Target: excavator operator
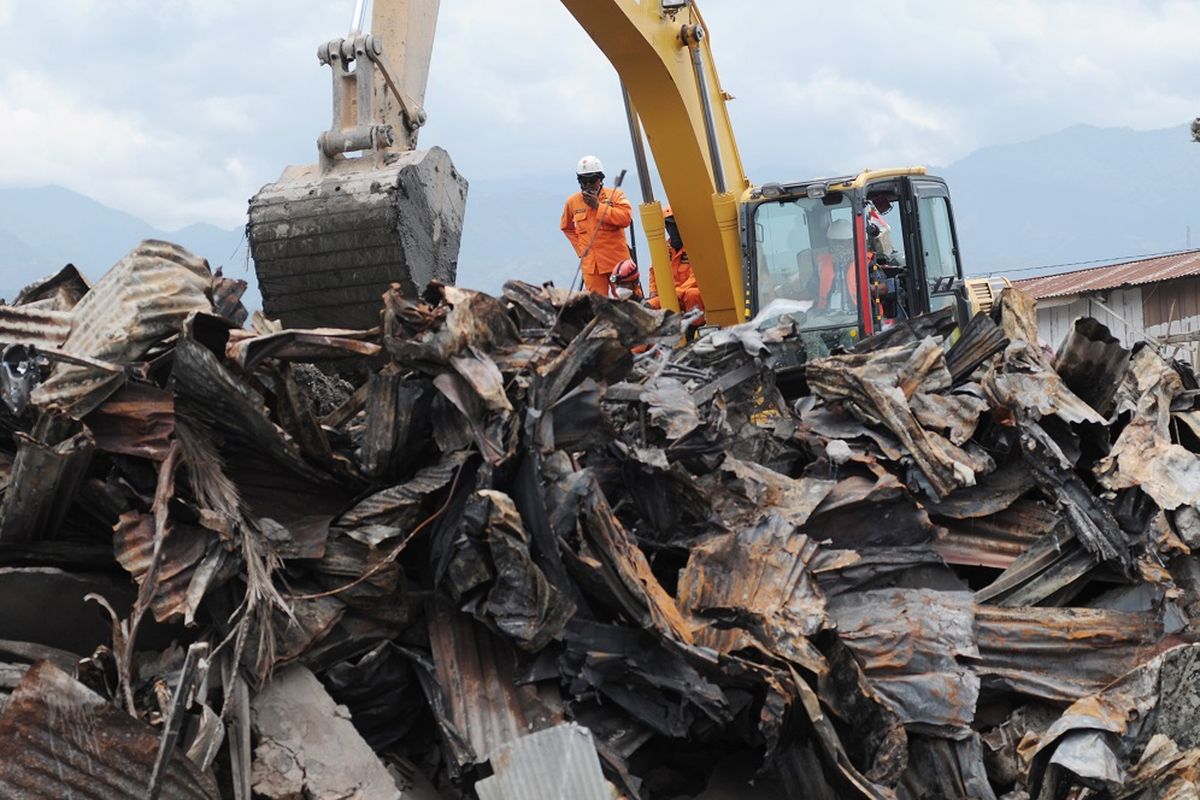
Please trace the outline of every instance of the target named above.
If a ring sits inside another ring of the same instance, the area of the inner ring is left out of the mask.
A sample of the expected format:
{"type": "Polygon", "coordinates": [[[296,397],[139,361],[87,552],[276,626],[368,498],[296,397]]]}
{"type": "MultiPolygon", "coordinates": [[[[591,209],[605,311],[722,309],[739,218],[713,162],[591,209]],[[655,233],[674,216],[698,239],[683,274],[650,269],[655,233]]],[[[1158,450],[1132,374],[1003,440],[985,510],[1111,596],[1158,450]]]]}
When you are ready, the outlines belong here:
{"type": "MultiPolygon", "coordinates": [[[[680,309],[685,314],[697,310],[702,313],[690,323],[694,327],[701,327],[705,321],[703,314],[704,307],[701,295],[671,208],[668,204],[663,210],[664,219],[668,240],[668,249],[676,294],[680,309]]],[[[647,304],[656,309],[661,308],[661,301],[658,295],[657,283],[653,270],[650,271],[650,297],[647,304]]]]}
{"type": "Polygon", "coordinates": [[[838,219],[831,222],[826,230],[829,252],[819,254],[816,259],[818,270],[818,287],[815,306],[817,310],[830,312],[851,311],[857,309],[857,298],[855,290],[855,266],[853,232],[850,221],[846,219],[838,219]]]}
{"type": "Polygon", "coordinates": [[[578,163],[576,172],[580,190],[567,199],[562,214],[560,228],[571,243],[581,262],[581,270],[586,288],[594,294],[608,295],[610,286],[609,277],[617,265],[631,256],[625,233],[633,218],[632,206],[621,188],[603,188],[604,173],[603,165],[597,157],[589,155],[582,158],[578,163]]]}

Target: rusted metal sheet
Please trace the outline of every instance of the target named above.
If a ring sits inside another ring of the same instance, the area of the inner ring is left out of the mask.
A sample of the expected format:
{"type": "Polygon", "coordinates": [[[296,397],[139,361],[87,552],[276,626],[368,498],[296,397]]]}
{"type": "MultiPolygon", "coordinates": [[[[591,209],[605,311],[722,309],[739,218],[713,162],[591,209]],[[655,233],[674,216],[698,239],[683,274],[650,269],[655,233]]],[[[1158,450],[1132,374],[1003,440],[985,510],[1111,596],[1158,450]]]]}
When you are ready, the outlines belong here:
{"type": "Polygon", "coordinates": [[[71,330],[73,312],[24,307],[0,305],[0,344],[25,344],[41,350],[58,349],[66,342],[71,330]]]}
{"type": "Polygon", "coordinates": [[[831,602],[830,615],[846,645],[857,656],[872,687],[893,706],[909,729],[957,738],[969,734],[979,696],[980,680],[971,665],[981,657],[976,643],[974,598],[970,593],[903,589],[877,589],[840,595],[831,602]]]}
{"type": "Polygon", "coordinates": [[[1052,275],[1015,281],[1014,286],[1035,299],[1058,297],[1161,282],[1200,274],[1200,251],[1188,251],[1183,253],[1052,275]]]}
{"type": "Polygon", "coordinates": [[[959,519],[934,517],[934,523],[942,527],[934,543],[935,549],[948,563],[965,566],[976,566],[1006,569],[1039,538],[1048,534],[1061,523],[1061,517],[1038,503],[1031,501],[1017,501],[1007,508],[993,514],[959,519]]]}
{"type": "MultiPolygon", "coordinates": [[[[436,284],[420,298],[389,291],[382,329],[288,331],[259,315],[241,331],[236,287],[186,259],[175,268],[205,286],[205,303],[169,325],[161,303],[116,330],[110,353],[48,349],[50,363],[108,377],[83,387],[82,422],[46,414],[36,405],[0,412],[0,492],[30,513],[63,514],[60,541],[36,525],[30,541],[0,545],[5,606],[0,695],[35,653],[51,654],[124,708],[182,733],[172,748],[210,764],[225,726],[232,797],[295,795],[345,773],[319,761],[339,746],[318,734],[252,753],[251,709],[303,707],[312,698],[344,704],[369,748],[404,758],[403,784],[429,788],[416,772],[428,769],[447,800],[479,796],[537,745],[529,737],[569,719],[587,727],[605,776],[624,798],[756,796],[727,777],[760,775],[783,795],[821,798],[1026,797],[1034,776],[1022,760],[1068,705],[1194,635],[1189,621],[1200,608],[1200,521],[1185,465],[1200,452],[1199,391],[1189,370],[1140,347],[1126,363],[1098,329],[1054,359],[1039,345],[1032,299],[1010,289],[953,344],[944,310],[839,356],[791,316],[750,323],[679,346],[679,318],[635,304],[511,282],[503,299],[436,284]],[[185,648],[193,638],[218,654],[222,680],[195,684],[198,703],[183,725],[185,648]],[[78,463],[81,480],[39,484],[19,462],[29,442],[78,463]],[[248,677],[304,664],[327,688],[266,689],[248,677]],[[111,600],[113,621],[67,602],[88,585],[111,600]],[[304,361],[339,356],[334,375],[304,361]]],[[[1041,780],[1064,797],[1079,789],[1068,773],[1092,755],[1131,785],[1155,791],[1187,779],[1191,745],[1178,727],[1134,763],[1067,729],[1041,780]]],[[[98,295],[67,277],[32,301],[38,309],[98,295]]],[[[133,268],[125,262],[101,284],[119,289],[133,268]]]]}
{"type": "Polygon", "coordinates": [[[227,346],[226,351],[229,360],[252,372],[262,360],[269,358],[291,361],[318,361],[352,357],[373,357],[383,351],[380,345],[364,340],[368,334],[362,331],[335,329],[289,330],[247,338],[233,338],[227,346]]]}
{"type": "Polygon", "coordinates": [[[20,291],[12,302],[12,306],[23,306],[34,305],[60,311],[70,311],[93,286],[73,264],[68,264],[53,275],[30,284],[20,291]]]}
{"type": "Polygon", "coordinates": [[[944,497],[955,489],[975,484],[975,474],[968,459],[945,438],[921,427],[907,401],[919,390],[934,392],[948,387],[952,379],[946,369],[943,350],[935,340],[927,339],[913,345],[882,350],[868,355],[837,356],[810,362],[806,371],[808,382],[814,393],[828,401],[844,400],[866,421],[884,425],[895,435],[918,463],[935,497],[944,497]]]}
{"type": "Polygon", "coordinates": [[[702,624],[696,634],[698,643],[729,653],[754,645],[819,674],[827,668],[820,653],[808,640],[824,629],[827,619],[826,601],[807,565],[819,546],[802,534],[794,534],[794,526],[775,516],[768,516],[754,527],[717,538],[693,548],[687,568],[680,577],[679,603],[702,624]]]}
{"type": "MultiPolygon", "coordinates": [[[[71,332],[61,349],[69,353],[116,363],[126,363],[138,360],[156,343],[181,330],[185,318],[191,313],[212,311],[209,291],[212,277],[206,262],[178,246],[147,239],[108,272],[74,309],[71,332]]],[[[92,410],[119,386],[119,377],[90,368],[59,364],[45,382],[34,390],[32,401],[40,407],[61,409],[80,417],[92,410]]]]}
{"type": "Polygon", "coordinates": [[[1002,329],[986,314],[980,313],[975,315],[962,331],[958,339],[946,353],[946,362],[955,384],[963,381],[980,365],[996,353],[1002,352],[1009,342],[1002,329]]]}
{"type": "Polygon", "coordinates": [[[131,512],[121,518],[113,533],[114,552],[118,561],[140,585],[149,577],[154,581],[152,608],[155,618],[161,622],[181,617],[190,625],[193,620],[198,606],[213,585],[226,562],[228,554],[216,533],[198,526],[176,523],[169,529],[156,555],[154,516],[131,512]],[[151,568],[156,556],[160,563],[151,576],[151,568]]]}
{"type": "Polygon", "coordinates": [[[87,429],[65,418],[47,415],[42,418],[31,434],[17,433],[18,447],[8,488],[0,505],[0,543],[27,542],[37,538],[54,538],[68,512],[89,467],[95,447],[94,439],[87,429]]]}
{"type": "Polygon", "coordinates": [[[454,760],[450,768],[456,772],[485,761],[494,748],[528,733],[555,725],[562,721],[561,712],[546,706],[539,698],[535,686],[517,686],[514,679],[516,663],[512,647],[469,618],[442,605],[428,609],[434,671],[427,672],[424,684],[450,755],[454,760]]]}
{"type": "Polygon", "coordinates": [[[1108,455],[1097,464],[1095,472],[1102,485],[1114,490],[1138,487],[1145,492],[1162,508],[1168,510],[1195,503],[1200,496],[1200,455],[1172,441],[1170,426],[1172,400],[1183,391],[1182,381],[1176,371],[1149,349],[1143,349],[1136,357],[1133,371],[1135,375],[1133,391],[1137,393],[1135,415],[1121,433],[1108,455]]]}
{"type": "MultiPolygon", "coordinates": [[[[98,800],[125,800],[146,795],[159,745],[159,734],[143,722],[134,719],[50,664],[43,662],[33,666],[6,705],[0,723],[0,795],[16,798],[86,798],[98,800]]],[[[197,769],[186,757],[176,753],[167,764],[161,797],[165,800],[219,800],[219,795],[214,777],[197,769]]]]}
{"type": "Polygon", "coordinates": [[[1005,691],[1058,703],[1069,703],[1100,690],[1138,665],[1171,646],[1172,642],[1164,633],[1161,621],[1154,613],[1125,613],[1086,608],[1001,608],[979,605],[975,611],[980,659],[978,670],[984,690],[1005,691]]]}
{"type": "Polygon", "coordinates": [[[1109,416],[1113,397],[1129,364],[1130,354],[1111,333],[1108,328],[1092,318],[1082,318],[1075,321],[1070,333],[1059,347],[1055,360],[1055,368],[1070,389],[1103,416],[1109,416]]]}
{"type": "Polygon", "coordinates": [[[162,461],[166,458],[174,431],[174,398],[171,393],[143,383],[131,382],[126,384],[111,397],[84,418],[85,423],[95,439],[97,450],[162,461]]]}
{"type": "Polygon", "coordinates": [[[1192,645],[1174,648],[1145,662],[1099,692],[1075,701],[1038,739],[1029,757],[1032,762],[1029,785],[1034,792],[1046,786],[1052,794],[1061,794],[1076,786],[1099,783],[1122,787],[1122,796],[1133,797],[1147,790],[1154,797],[1185,797],[1194,792],[1200,757],[1200,721],[1194,701],[1196,680],[1200,680],[1200,648],[1192,645]],[[1144,749],[1133,743],[1146,742],[1144,749]]]}

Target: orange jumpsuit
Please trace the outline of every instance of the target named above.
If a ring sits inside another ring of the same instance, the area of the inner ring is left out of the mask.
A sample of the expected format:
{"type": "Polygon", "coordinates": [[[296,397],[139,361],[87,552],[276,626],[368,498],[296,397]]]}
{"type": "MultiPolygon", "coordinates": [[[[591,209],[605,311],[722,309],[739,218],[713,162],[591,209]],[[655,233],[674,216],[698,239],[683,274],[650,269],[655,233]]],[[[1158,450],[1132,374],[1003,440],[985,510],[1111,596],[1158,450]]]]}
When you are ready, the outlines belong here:
{"type": "Polygon", "coordinates": [[[609,288],[609,275],[618,263],[631,257],[624,230],[632,223],[632,208],[624,192],[618,188],[602,188],[599,195],[599,207],[593,210],[584,201],[581,192],[568,197],[563,210],[560,227],[571,243],[577,255],[582,258],[582,274],[588,291],[607,296],[609,288]],[[592,250],[585,256],[590,241],[592,250]]]}
{"type": "MultiPolygon", "coordinates": [[[[688,260],[685,247],[676,251],[668,245],[668,249],[671,257],[671,265],[676,294],[681,311],[685,313],[695,309],[703,310],[704,306],[693,271],[688,260]]],[[[652,296],[648,302],[650,306],[657,309],[661,307],[654,270],[650,270],[650,291],[652,296]]]]}

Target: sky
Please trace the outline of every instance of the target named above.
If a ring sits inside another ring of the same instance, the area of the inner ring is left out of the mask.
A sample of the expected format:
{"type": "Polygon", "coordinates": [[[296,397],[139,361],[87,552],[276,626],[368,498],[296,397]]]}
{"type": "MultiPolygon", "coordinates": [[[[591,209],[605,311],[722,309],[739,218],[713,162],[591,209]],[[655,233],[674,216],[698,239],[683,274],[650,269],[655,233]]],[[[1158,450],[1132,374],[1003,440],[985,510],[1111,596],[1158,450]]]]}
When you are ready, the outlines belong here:
{"type": "MultiPolygon", "coordinates": [[[[791,0],[701,0],[723,86],[736,97],[729,107],[750,178],[762,171],[796,170],[770,180],[912,163],[946,165],[982,147],[1035,138],[1078,123],[1149,130],[1174,126],[1200,115],[1199,3],[1189,0],[867,0],[821,4],[791,0]]],[[[329,76],[316,60],[316,47],[348,30],[353,0],[0,0],[0,37],[7,63],[0,74],[0,187],[60,185],[170,230],[198,221],[238,228],[251,195],[290,164],[316,162],[315,137],[329,125],[329,76]]],[[[573,189],[574,164],[583,153],[596,153],[615,170],[633,165],[617,78],[611,67],[561,4],[550,0],[443,0],[425,106],[430,116],[420,144],[445,147],[467,179],[520,182],[524,176],[563,174],[564,195],[573,189]]]]}

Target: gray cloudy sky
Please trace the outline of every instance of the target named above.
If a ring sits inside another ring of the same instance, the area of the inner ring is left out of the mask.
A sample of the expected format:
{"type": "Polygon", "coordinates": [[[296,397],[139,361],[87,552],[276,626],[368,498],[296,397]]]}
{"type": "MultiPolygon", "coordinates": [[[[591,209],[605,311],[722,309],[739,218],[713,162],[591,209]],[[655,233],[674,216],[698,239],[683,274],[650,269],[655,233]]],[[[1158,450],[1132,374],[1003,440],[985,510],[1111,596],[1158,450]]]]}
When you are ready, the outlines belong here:
{"type": "MultiPolygon", "coordinates": [[[[724,88],[737,97],[731,108],[747,168],[795,166],[797,176],[903,163],[946,164],[983,146],[1032,138],[1078,123],[1151,129],[1177,125],[1200,114],[1199,3],[1191,0],[867,0],[817,3],[794,0],[702,0],[724,88]]],[[[315,162],[315,137],[329,123],[329,78],[314,56],[318,44],[346,31],[353,0],[0,0],[0,35],[6,62],[0,78],[0,186],[62,185],[169,229],[199,220],[230,227],[241,224],[247,198],[289,164],[315,162]]],[[[421,144],[445,146],[468,179],[520,180],[522,175],[563,173],[566,192],[575,161],[585,151],[607,158],[612,172],[630,157],[615,73],[561,5],[553,0],[444,0],[426,105],[431,117],[421,144]]]]}

